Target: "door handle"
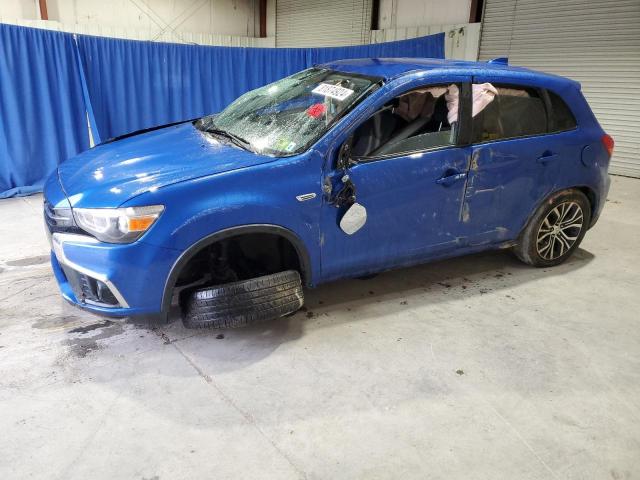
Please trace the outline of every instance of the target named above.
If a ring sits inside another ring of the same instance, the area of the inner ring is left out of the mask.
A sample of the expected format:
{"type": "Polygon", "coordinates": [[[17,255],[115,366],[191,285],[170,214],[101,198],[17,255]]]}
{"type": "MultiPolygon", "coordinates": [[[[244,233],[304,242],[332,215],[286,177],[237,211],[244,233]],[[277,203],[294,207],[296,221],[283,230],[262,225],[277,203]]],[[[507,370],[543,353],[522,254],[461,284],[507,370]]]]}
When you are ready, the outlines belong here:
{"type": "Polygon", "coordinates": [[[557,160],[559,158],[558,154],[557,154],[550,152],[544,152],[543,155],[537,158],[537,163],[543,164],[543,165],[551,161],[557,160]]]}
{"type": "Polygon", "coordinates": [[[445,186],[449,186],[458,181],[466,177],[466,173],[461,173],[457,171],[452,172],[447,174],[435,180],[437,184],[445,186]]]}

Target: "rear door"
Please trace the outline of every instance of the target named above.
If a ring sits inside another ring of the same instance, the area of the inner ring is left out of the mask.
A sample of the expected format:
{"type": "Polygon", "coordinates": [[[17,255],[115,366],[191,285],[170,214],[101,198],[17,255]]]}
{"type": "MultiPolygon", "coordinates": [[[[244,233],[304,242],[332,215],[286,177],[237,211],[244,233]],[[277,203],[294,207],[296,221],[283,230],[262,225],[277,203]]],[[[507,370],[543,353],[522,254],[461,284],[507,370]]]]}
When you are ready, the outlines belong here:
{"type": "Polygon", "coordinates": [[[573,155],[563,135],[547,133],[553,130],[550,120],[549,101],[547,93],[542,89],[514,82],[510,79],[490,76],[480,76],[473,79],[473,90],[494,87],[497,92],[493,100],[472,118],[472,139],[470,168],[462,209],[462,218],[470,245],[487,244],[515,239],[525,224],[530,214],[545,197],[553,192],[565,162],[573,155]]]}

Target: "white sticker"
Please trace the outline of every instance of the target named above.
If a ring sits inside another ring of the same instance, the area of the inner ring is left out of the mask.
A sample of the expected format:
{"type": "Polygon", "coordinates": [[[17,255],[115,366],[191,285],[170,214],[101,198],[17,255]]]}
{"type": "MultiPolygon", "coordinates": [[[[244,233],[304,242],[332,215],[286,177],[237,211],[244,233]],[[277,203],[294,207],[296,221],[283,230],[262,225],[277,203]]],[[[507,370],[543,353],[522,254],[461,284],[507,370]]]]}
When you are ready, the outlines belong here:
{"type": "Polygon", "coordinates": [[[312,93],[318,94],[336,99],[340,101],[345,99],[355,92],[350,89],[341,86],[322,83],[312,90],[312,93]]]}
{"type": "Polygon", "coordinates": [[[296,143],[295,142],[291,142],[286,146],[285,151],[287,152],[291,152],[295,149],[296,145],[296,143]]]}

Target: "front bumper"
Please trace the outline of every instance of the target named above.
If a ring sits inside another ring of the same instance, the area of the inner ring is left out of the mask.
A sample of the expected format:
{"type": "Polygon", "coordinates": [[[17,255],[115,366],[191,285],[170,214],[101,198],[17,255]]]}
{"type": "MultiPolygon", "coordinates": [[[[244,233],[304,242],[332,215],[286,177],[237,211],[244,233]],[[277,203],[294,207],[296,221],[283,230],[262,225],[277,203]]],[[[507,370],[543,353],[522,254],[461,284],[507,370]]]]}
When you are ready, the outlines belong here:
{"type": "Polygon", "coordinates": [[[71,206],[61,187],[55,173],[46,182],[44,190],[45,203],[44,214],[45,228],[51,244],[51,262],[54,274],[64,298],[71,303],[99,314],[113,316],[152,316],[162,312],[162,301],[166,280],[181,251],[152,245],[141,240],[128,244],[111,244],[101,242],[79,229],[70,218],[71,206]]]}
{"type": "Polygon", "coordinates": [[[103,243],[87,235],[52,233],[51,238],[52,251],[51,258],[52,267],[63,296],[69,302],[96,313],[112,316],[127,316],[152,315],[160,313],[162,308],[162,300],[166,279],[180,252],[176,250],[159,247],[138,241],[131,244],[121,245],[103,243]]]}

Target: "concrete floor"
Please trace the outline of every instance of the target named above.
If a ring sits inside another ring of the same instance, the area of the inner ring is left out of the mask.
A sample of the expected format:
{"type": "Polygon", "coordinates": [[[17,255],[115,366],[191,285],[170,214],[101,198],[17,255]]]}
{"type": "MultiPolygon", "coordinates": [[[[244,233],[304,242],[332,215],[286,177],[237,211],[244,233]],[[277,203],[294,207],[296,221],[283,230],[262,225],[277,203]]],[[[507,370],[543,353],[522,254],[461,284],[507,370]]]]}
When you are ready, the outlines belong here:
{"type": "Polygon", "coordinates": [[[616,177],[602,218],[570,262],[548,271],[526,267],[504,252],[487,253],[383,274],[371,280],[342,281],[307,292],[307,311],[268,324],[228,331],[189,331],[178,322],[154,331],[89,315],[64,303],[52,278],[41,218],[41,197],[0,200],[0,478],[266,479],[270,478],[359,479],[403,478],[458,479],[640,479],[640,181],[616,177]]]}

